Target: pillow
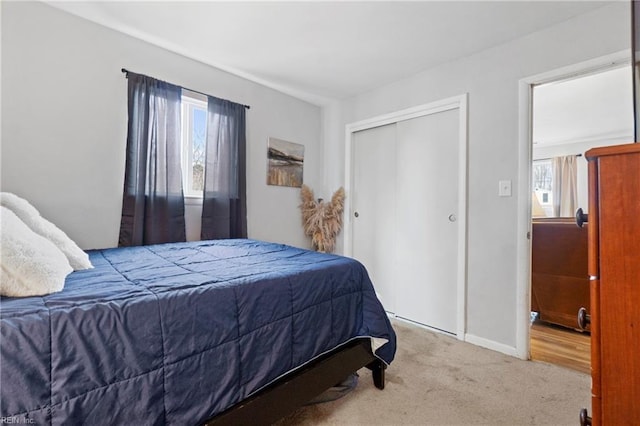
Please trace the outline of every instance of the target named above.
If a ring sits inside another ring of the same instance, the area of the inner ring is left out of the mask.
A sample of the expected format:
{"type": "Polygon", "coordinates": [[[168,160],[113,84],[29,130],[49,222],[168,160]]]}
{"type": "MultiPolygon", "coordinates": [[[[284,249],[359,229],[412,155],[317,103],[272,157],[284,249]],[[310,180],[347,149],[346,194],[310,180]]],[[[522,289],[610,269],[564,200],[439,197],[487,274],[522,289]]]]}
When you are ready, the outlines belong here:
{"type": "Polygon", "coordinates": [[[31,205],[28,201],[14,194],[6,192],[0,192],[0,206],[4,206],[12,211],[35,233],[49,240],[64,253],[74,270],[80,270],[93,268],[88,256],[83,250],[60,229],[40,215],[36,208],[31,205]]]}
{"type": "Polygon", "coordinates": [[[36,296],[57,292],[63,289],[66,276],[73,271],[65,255],[49,240],[35,233],[10,210],[4,207],[0,207],[0,249],[2,254],[0,262],[0,295],[15,297],[36,296]]]}

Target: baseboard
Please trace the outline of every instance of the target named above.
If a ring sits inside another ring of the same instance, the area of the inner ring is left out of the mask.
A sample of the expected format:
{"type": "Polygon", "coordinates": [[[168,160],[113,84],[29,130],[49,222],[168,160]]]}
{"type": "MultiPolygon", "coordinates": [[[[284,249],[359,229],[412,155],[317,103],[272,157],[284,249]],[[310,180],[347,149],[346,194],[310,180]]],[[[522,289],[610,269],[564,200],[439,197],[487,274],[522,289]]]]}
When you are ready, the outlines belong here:
{"type": "Polygon", "coordinates": [[[487,339],[470,334],[466,333],[465,336],[465,341],[472,344],[482,347],[509,355],[514,357],[518,357],[518,354],[516,348],[487,339]]]}
{"type": "MultiPolygon", "coordinates": [[[[428,330],[432,332],[441,334],[456,338],[459,338],[456,334],[436,328],[402,317],[398,316],[392,313],[388,312],[387,313],[389,317],[399,321],[404,322],[423,329],[428,330]]],[[[463,340],[460,337],[459,340],[463,340]]]]}
{"type": "Polygon", "coordinates": [[[462,336],[443,331],[420,323],[397,316],[391,312],[387,312],[387,315],[391,318],[400,321],[437,333],[443,334],[452,337],[457,338],[468,343],[488,349],[518,358],[520,358],[516,348],[487,339],[466,333],[463,340],[462,336]]]}

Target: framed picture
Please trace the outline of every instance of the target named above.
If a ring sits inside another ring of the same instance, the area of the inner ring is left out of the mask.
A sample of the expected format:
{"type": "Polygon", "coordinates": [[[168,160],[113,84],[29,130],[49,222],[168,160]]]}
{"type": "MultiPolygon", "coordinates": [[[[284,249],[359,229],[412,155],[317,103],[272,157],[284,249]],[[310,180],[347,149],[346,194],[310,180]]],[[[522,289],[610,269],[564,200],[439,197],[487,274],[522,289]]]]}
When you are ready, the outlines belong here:
{"type": "Polygon", "coordinates": [[[271,185],[295,187],[302,187],[303,181],[304,145],[286,141],[279,139],[270,137],[268,140],[268,161],[267,184],[271,185]]]}

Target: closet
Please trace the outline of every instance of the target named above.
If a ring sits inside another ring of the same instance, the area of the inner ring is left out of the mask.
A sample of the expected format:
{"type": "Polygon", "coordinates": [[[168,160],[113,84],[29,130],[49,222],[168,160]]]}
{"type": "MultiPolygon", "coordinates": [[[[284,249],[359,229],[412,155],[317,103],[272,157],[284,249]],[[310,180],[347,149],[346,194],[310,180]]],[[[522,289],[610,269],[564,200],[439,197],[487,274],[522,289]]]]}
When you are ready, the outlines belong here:
{"type": "Polygon", "coordinates": [[[464,270],[464,229],[466,149],[460,125],[462,118],[460,108],[442,109],[354,132],[352,137],[351,192],[351,255],[364,263],[370,274],[376,290],[386,310],[400,317],[452,334],[458,334],[459,299],[460,269],[464,270]]]}

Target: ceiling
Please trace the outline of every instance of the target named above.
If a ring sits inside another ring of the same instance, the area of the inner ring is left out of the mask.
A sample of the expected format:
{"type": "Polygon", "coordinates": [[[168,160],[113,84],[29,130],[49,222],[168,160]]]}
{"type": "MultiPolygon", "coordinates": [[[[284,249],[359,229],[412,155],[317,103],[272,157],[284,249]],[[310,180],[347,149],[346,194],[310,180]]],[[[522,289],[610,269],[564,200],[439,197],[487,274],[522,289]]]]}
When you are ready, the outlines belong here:
{"type": "MultiPolygon", "coordinates": [[[[413,75],[431,67],[490,48],[607,5],[608,1],[342,1],[336,2],[302,1],[276,2],[214,1],[64,1],[50,0],[49,5],[318,105],[353,96],[413,75]]],[[[537,147],[631,134],[633,130],[631,75],[629,66],[617,70],[539,86],[534,91],[534,142],[537,147]]]]}
{"type": "Polygon", "coordinates": [[[335,99],[347,98],[410,76],[429,68],[506,42],[604,6],[608,2],[588,1],[414,1],[323,2],[313,1],[290,2],[138,1],[53,1],[50,5],[202,62],[319,105],[335,99]]]}
{"type": "Polygon", "coordinates": [[[630,64],[625,66],[610,69],[596,73],[534,87],[533,94],[533,137],[534,149],[554,145],[584,142],[597,142],[622,138],[632,140],[634,130],[633,118],[632,73],[630,64]]]}

